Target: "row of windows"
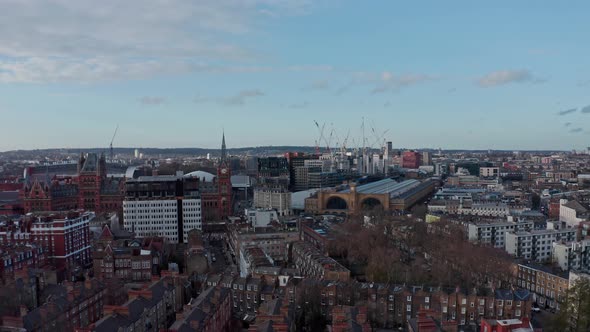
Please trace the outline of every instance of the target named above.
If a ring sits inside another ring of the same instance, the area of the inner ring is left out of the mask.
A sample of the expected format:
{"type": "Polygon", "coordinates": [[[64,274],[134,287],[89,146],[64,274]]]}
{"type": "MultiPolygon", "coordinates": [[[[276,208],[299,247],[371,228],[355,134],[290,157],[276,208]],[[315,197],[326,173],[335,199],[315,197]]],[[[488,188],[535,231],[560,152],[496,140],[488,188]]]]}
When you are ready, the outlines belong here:
{"type": "Polygon", "coordinates": [[[164,212],[168,213],[172,212],[176,213],[178,211],[175,207],[174,209],[160,209],[142,210],[128,209],[124,209],[124,214],[143,214],[160,213],[164,213],[164,212]]]}
{"type": "Polygon", "coordinates": [[[175,220],[177,218],[177,214],[163,214],[161,215],[128,215],[124,216],[125,221],[126,220],[133,220],[152,219],[160,220],[163,219],[171,219],[175,220]]]}
{"type": "Polygon", "coordinates": [[[124,203],[124,207],[142,207],[146,208],[153,207],[176,207],[178,203],[174,200],[170,200],[172,201],[164,203],[146,202],[131,202],[125,201],[124,203]]]}

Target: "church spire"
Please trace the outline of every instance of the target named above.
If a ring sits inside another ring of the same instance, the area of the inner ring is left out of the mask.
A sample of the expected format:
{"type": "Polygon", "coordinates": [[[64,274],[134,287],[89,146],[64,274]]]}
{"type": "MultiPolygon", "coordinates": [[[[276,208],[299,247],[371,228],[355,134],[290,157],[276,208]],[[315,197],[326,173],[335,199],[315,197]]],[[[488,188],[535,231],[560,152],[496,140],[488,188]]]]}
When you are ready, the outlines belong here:
{"type": "Polygon", "coordinates": [[[223,130],[222,138],[221,155],[221,163],[226,162],[227,155],[225,139],[224,131],[223,130]]]}

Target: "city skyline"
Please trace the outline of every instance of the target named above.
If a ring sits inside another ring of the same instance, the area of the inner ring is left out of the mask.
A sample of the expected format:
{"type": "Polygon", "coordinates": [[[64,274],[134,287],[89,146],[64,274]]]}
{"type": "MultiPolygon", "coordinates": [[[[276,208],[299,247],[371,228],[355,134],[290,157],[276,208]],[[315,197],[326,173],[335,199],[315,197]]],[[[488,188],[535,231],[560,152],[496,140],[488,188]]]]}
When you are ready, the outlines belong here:
{"type": "Polygon", "coordinates": [[[29,2],[0,0],[0,9],[7,14],[0,21],[0,112],[4,124],[0,141],[0,151],[21,149],[107,147],[117,124],[120,128],[113,146],[166,148],[183,147],[218,148],[223,128],[230,147],[298,145],[313,146],[319,135],[313,122],[326,123],[327,131],[333,127],[341,137],[361,138],[360,125],[365,118],[366,136],[372,139],[371,126],[378,132],[389,131],[384,137],[398,147],[445,149],[560,150],[585,149],[589,135],[590,103],[586,96],[590,83],[590,62],[584,32],[590,29],[584,14],[590,6],[583,2],[571,2],[566,6],[549,2],[539,7],[538,2],[474,4],[465,1],[452,4],[430,3],[428,7],[390,2],[374,2],[371,6],[351,1],[256,0],[195,3],[178,0],[163,2],[106,2],[98,9],[90,2],[47,1],[29,2]]]}

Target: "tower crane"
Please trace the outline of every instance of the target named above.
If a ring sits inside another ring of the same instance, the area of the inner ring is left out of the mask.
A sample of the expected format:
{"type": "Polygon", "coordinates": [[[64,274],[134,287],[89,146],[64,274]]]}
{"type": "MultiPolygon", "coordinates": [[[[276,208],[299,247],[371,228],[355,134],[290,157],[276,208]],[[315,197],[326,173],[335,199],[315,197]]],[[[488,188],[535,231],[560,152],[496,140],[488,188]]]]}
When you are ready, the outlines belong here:
{"type": "Polygon", "coordinates": [[[346,149],[347,143],[350,135],[350,131],[349,129],[344,139],[341,144],[340,148],[341,150],[341,154],[344,156],[346,153],[347,147],[346,149]]]}
{"type": "Polygon", "coordinates": [[[320,145],[322,144],[322,140],[326,141],[325,140],[324,132],[325,130],[325,123],[320,127],[319,123],[318,122],[314,120],[314,123],[318,129],[319,133],[319,138],[316,142],[316,154],[320,154],[320,145]]]}
{"type": "Polygon", "coordinates": [[[380,134],[377,133],[374,128],[371,128],[375,138],[375,141],[371,146],[372,149],[376,144],[381,143],[380,149],[383,149],[385,140],[384,138],[385,136],[389,131],[389,129],[386,130],[380,134]]]}
{"type": "Polygon", "coordinates": [[[110,144],[110,159],[112,163],[114,159],[113,146],[113,142],[115,138],[118,131],[118,123],[116,127],[116,128],[112,137],[110,144]]]}

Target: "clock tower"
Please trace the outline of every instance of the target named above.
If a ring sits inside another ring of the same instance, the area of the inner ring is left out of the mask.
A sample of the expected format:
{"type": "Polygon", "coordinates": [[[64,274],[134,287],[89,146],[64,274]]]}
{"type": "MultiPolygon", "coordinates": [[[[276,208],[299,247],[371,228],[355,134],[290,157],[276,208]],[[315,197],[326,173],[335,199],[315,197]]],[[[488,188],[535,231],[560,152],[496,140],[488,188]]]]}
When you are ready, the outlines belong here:
{"type": "Polygon", "coordinates": [[[231,171],[229,163],[227,159],[227,153],[226,148],[225,137],[224,132],[222,138],[221,157],[217,169],[218,198],[219,200],[218,202],[219,216],[221,220],[225,220],[232,215],[232,192],[231,175],[231,171]]]}

